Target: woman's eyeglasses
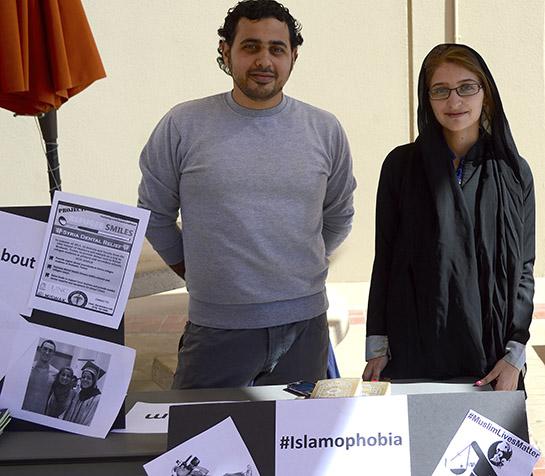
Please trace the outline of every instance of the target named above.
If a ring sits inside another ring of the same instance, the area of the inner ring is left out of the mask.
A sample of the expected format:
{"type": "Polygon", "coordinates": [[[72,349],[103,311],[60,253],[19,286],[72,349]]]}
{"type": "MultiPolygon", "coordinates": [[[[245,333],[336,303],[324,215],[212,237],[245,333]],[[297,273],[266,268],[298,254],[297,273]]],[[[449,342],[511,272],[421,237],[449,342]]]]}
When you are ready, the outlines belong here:
{"type": "Polygon", "coordinates": [[[434,87],[428,91],[430,99],[435,100],[445,100],[449,98],[451,91],[455,90],[459,97],[464,97],[476,95],[482,88],[482,85],[478,83],[465,83],[455,88],[449,88],[442,86],[434,87]]]}

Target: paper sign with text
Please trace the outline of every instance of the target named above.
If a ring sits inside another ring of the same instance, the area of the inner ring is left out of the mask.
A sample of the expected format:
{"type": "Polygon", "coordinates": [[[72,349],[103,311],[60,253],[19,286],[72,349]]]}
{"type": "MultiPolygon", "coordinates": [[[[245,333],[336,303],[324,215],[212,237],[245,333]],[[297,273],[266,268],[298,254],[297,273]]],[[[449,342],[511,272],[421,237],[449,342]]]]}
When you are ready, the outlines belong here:
{"type": "Polygon", "coordinates": [[[127,302],[149,219],[149,210],[91,198],[58,192],[54,196],[42,250],[30,296],[30,306],[39,309],[114,329],[118,328],[127,302]]]}
{"type": "Polygon", "coordinates": [[[494,422],[474,411],[470,410],[455,435],[434,472],[432,476],[451,476],[451,474],[473,476],[507,476],[530,475],[541,453],[534,447],[494,422]]]}
{"type": "Polygon", "coordinates": [[[11,367],[16,364],[29,348],[38,341],[38,333],[35,327],[29,323],[7,304],[0,299],[0,380],[6,375],[11,367]]]}
{"type": "Polygon", "coordinates": [[[170,407],[184,405],[196,405],[208,403],[206,402],[151,403],[143,402],[136,402],[126,416],[126,424],[124,429],[116,429],[111,431],[121,433],[168,433],[169,415],[170,407]]]}
{"type": "Polygon", "coordinates": [[[47,223],[0,211],[0,299],[21,314],[29,316],[31,310],[28,305],[32,284],[36,274],[37,264],[42,247],[47,223]]]}
{"type": "Polygon", "coordinates": [[[354,474],[354,468],[358,468],[357,474],[393,474],[397,476],[410,475],[410,454],[407,400],[406,395],[394,396],[282,401],[276,402],[276,475],[294,474],[312,476],[326,476],[334,474],[354,474]]]}
{"type": "Polygon", "coordinates": [[[122,433],[162,433],[166,434],[168,432],[169,412],[170,405],[180,405],[176,403],[158,403],[136,402],[126,416],[125,428],[112,430],[113,432],[122,433]]]}

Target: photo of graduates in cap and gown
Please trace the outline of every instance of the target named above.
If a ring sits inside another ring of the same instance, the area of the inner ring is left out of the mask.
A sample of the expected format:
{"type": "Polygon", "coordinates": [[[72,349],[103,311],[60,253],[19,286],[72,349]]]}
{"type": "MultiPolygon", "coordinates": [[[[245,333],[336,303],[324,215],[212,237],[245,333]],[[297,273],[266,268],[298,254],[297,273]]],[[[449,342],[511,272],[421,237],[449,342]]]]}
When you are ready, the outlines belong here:
{"type": "Polygon", "coordinates": [[[98,381],[105,373],[102,369],[89,360],[82,368],[80,380],[80,390],[72,397],[68,407],[62,419],[76,423],[86,425],[90,424],[100,401],[101,392],[97,385],[98,381]]]}
{"type": "Polygon", "coordinates": [[[22,406],[23,410],[39,413],[74,423],[90,426],[101,397],[102,379],[106,373],[111,358],[108,354],[83,348],[49,339],[42,339],[36,351],[36,355],[30,374],[22,406]]]}
{"type": "Polygon", "coordinates": [[[105,438],[114,425],[120,424],[117,420],[120,415],[131,377],[135,356],[134,349],[114,343],[52,328],[33,324],[36,336],[34,342],[10,368],[0,389],[0,408],[9,408],[12,415],[16,419],[79,434],[100,438],[105,438]]]}

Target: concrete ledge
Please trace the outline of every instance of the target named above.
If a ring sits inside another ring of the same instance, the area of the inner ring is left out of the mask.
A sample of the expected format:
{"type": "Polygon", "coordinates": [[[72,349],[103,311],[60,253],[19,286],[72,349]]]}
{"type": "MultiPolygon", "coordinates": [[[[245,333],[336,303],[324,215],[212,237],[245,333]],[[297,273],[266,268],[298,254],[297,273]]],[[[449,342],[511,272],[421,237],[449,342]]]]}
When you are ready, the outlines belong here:
{"type": "Polygon", "coordinates": [[[146,296],[176,289],[180,288],[185,286],[185,282],[171,270],[169,266],[165,264],[162,259],[152,247],[149,242],[145,240],[138,263],[130,293],[129,298],[134,298],[146,296]]]}
{"type": "Polygon", "coordinates": [[[170,390],[172,386],[173,378],[177,366],[178,354],[163,354],[155,357],[152,366],[152,381],[164,390],[170,390]]]}

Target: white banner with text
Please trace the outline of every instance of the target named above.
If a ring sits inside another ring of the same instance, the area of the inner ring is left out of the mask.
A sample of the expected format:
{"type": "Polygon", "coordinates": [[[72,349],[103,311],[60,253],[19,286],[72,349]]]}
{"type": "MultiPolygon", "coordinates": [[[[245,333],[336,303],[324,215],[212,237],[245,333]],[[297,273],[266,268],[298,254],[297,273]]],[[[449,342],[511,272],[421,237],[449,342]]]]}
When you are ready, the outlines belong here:
{"type": "Polygon", "coordinates": [[[358,468],[358,474],[394,474],[398,476],[410,475],[410,455],[407,399],[405,395],[400,396],[326,399],[299,401],[279,401],[276,405],[276,475],[293,474],[317,475],[352,474],[354,468],[358,468]]]}

